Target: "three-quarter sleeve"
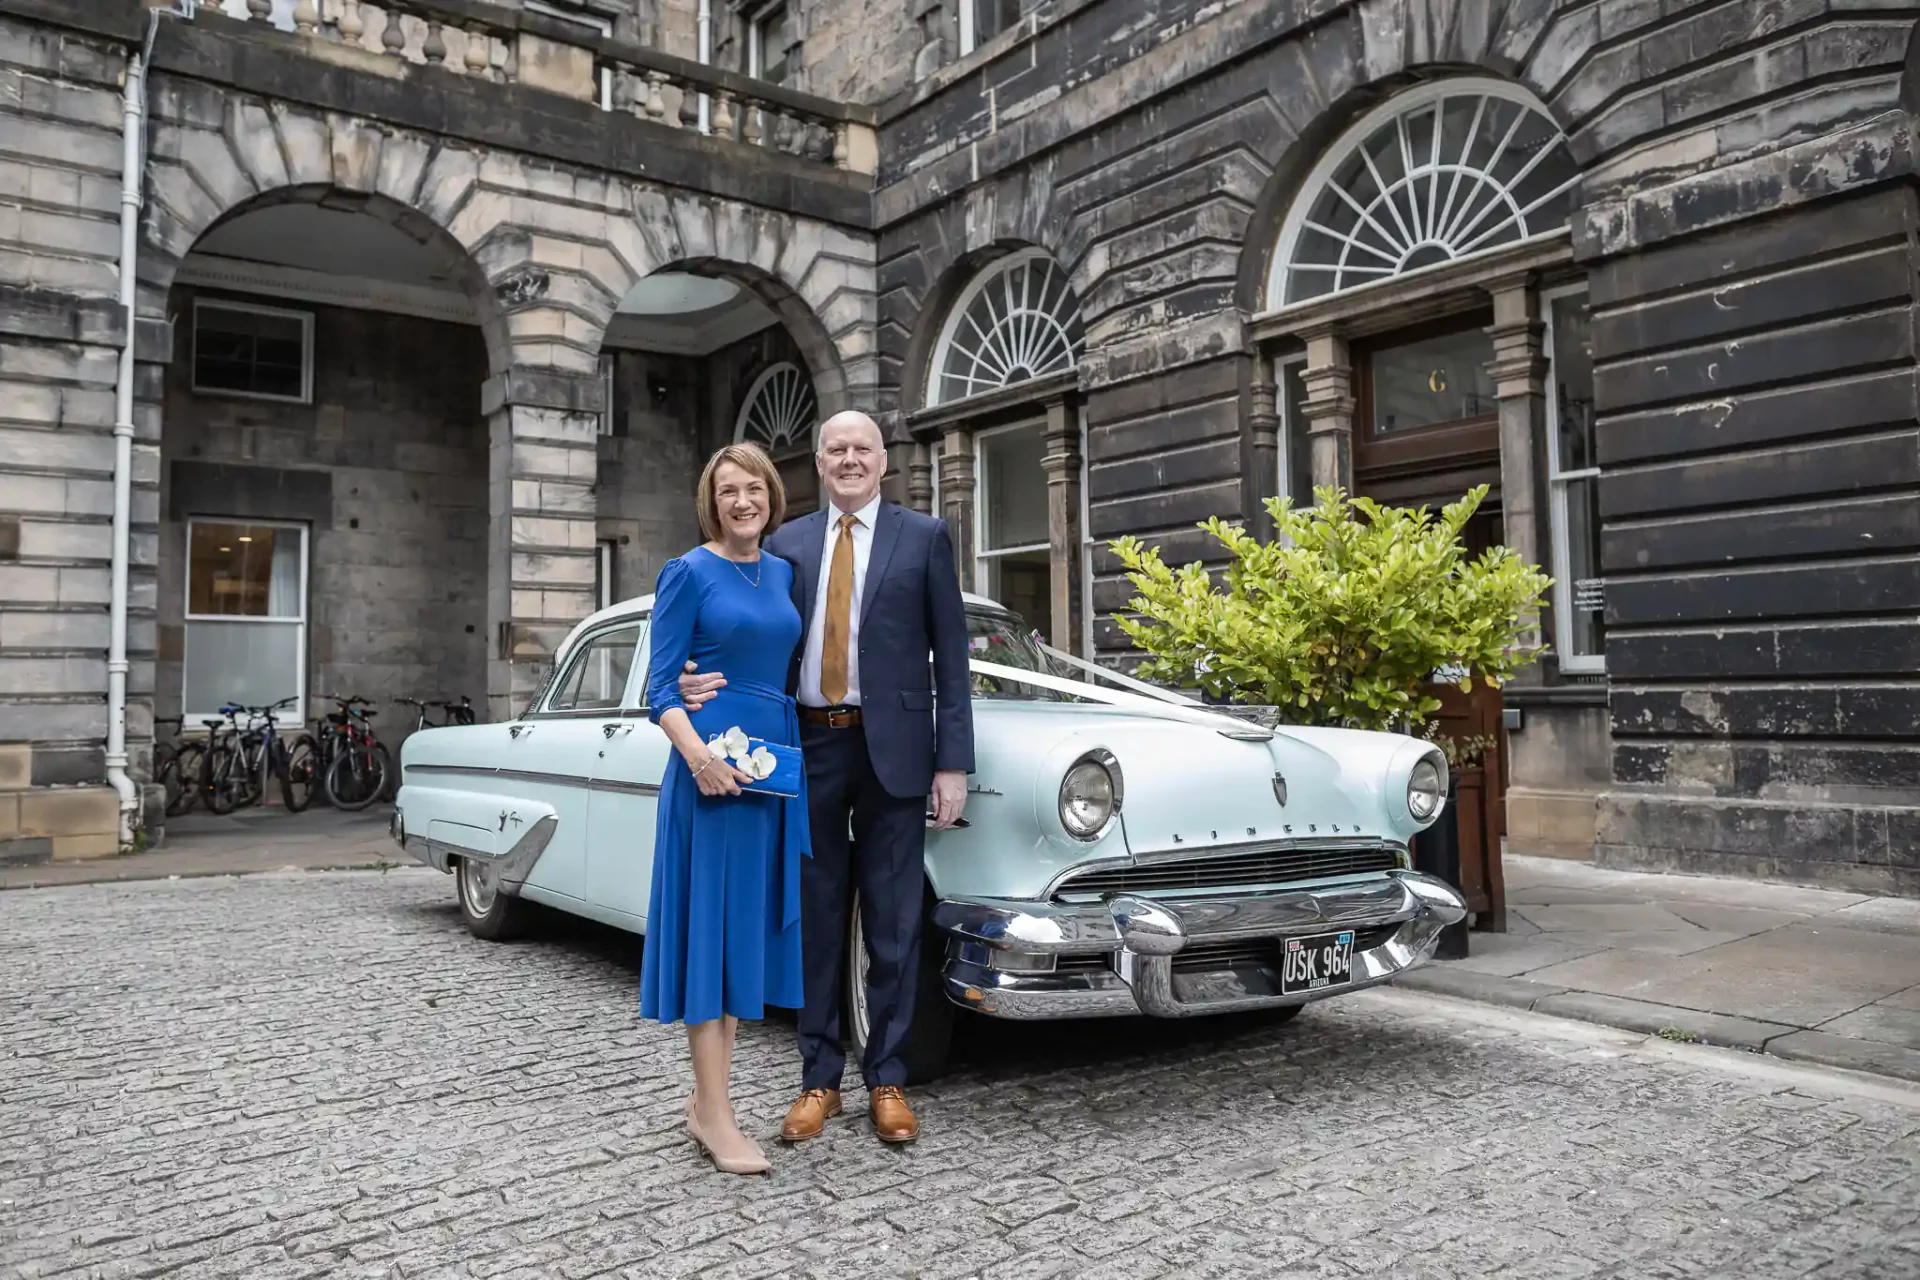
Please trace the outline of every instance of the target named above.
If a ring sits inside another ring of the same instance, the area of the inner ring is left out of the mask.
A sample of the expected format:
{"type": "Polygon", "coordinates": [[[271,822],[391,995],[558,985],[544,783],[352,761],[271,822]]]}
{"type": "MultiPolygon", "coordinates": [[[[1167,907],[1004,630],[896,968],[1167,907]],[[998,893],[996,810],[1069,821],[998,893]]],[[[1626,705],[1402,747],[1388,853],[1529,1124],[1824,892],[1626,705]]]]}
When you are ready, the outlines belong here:
{"type": "Polygon", "coordinates": [[[659,574],[650,624],[650,659],[647,685],[649,717],[656,724],[667,710],[685,705],[680,695],[678,680],[690,656],[701,595],[700,584],[693,569],[681,557],[668,561],[659,574]]]}

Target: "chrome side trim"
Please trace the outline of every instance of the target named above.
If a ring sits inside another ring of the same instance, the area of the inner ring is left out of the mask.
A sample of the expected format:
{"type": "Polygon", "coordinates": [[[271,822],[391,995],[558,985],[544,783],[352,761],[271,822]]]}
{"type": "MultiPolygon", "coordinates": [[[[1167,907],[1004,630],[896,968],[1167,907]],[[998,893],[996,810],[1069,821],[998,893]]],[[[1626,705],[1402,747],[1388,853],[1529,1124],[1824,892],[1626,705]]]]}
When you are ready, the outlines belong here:
{"type": "Polygon", "coordinates": [[[596,791],[653,796],[659,795],[662,789],[660,784],[630,782],[613,779],[596,779],[589,780],[587,786],[590,791],[596,791]]]}
{"type": "Polygon", "coordinates": [[[658,795],[661,789],[660,784],[630,782],[614,779],[590,779],[575,775],[516,769],[475,766],[421,764],[406,767],[408,773],[422,773],[440,776],[469,776],[498,780],[521,781],[581,789],[644,795],[658,795]]]}

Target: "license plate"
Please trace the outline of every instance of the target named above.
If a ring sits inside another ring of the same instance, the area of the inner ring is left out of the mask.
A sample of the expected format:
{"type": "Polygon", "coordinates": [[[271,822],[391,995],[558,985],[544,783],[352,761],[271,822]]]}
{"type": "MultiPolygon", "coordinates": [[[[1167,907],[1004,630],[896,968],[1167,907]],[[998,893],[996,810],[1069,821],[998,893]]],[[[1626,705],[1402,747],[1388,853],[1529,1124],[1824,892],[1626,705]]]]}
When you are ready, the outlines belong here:
{"type": "Polygon", "coordinates": [[[1345,985],[1351,981],[1354,933],[1346,931],[1341,933],[1287,939],[1283,947],[1282,994],[1302,994],[1345,985]]]}

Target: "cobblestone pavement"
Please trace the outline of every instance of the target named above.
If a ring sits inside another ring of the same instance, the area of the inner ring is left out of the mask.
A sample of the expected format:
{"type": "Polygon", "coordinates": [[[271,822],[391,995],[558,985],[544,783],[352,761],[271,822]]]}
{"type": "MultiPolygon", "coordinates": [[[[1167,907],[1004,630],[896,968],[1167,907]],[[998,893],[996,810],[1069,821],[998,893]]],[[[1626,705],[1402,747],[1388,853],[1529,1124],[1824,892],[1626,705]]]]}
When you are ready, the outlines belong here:
{"type": "MultiPolygon", "coordinates": [[[[926,1136],[913,1148],[881,1148],[854,1117],[800,1150],[779,1152],[772,1180],[728,1179],[697,1162],[678,1121],[689,1078],[680,1036],[636,1021],[637,942],[558,920],[527,943],[491,946],[465,936],[444,877],[408,870],[95,885],[0,894],[0,1274],[11,1276],[490,1276],[1125,1277],[1249,1276],[1907,1278],[1920,1274],[1920,1107],[1894,1085],[1402,992],[1366,993],[1317,1007],[1284,1029],[1255,1019],[984,1029],[956,1075],[917,1094],[926,1136]]],[[[771,1135],[796,1080],[789,1022],[742,1028],[738,1086],[750,1125],[771,1135]]]]}

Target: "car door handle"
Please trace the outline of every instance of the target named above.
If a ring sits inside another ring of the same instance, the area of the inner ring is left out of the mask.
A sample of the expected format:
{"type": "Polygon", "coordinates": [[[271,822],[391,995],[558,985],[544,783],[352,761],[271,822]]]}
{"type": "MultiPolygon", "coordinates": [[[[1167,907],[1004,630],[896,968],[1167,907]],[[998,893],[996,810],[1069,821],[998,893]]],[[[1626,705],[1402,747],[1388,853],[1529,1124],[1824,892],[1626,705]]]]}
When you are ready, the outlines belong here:
{"type": "Polygon", "coordinates": [[[627,723],[615,722],[602,725],[603,737],[610,740],[618,732],[629,735],[634,727],[627,723]]]}
{"type": "Polygon", "coordinates": [[[515,724],[508,727],[509,734],[511,739],[518,740],[524,736],[531,735],[536,726],[529,724],[515,724]]]}

